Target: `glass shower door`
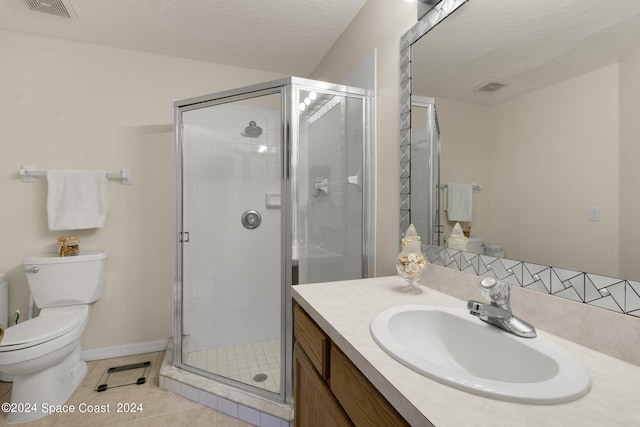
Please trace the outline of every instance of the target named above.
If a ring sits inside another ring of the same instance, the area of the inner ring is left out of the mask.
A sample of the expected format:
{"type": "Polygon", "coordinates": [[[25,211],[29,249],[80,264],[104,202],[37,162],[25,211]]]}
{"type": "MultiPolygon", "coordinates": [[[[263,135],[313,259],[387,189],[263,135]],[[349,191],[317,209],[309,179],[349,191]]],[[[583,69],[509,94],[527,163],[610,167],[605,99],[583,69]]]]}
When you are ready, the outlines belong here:
{"type": "Polygon", "coordinates": [[[280,205],[282,190],[282,88],[277,88],[192,105],[181,111],[182,215],[182,363],[207,375],[226,381],[243,383],[269,392],[281,393],[282,249],[282,218],[280,205]]]}
{"type": "Polygon", "coordinates": [[[360,95],[318,89],[297,87],[294,106],[296,110],[297,142],[294,146],[297,150],[296,187],[297,207],[294,243],[294,257],[298,262],[298,284],[362,278],[367,276],[363,251],[364,216],[363,180],[365,176],[364,163],[366,130],[365,125],[365,97],[360,95]]]}

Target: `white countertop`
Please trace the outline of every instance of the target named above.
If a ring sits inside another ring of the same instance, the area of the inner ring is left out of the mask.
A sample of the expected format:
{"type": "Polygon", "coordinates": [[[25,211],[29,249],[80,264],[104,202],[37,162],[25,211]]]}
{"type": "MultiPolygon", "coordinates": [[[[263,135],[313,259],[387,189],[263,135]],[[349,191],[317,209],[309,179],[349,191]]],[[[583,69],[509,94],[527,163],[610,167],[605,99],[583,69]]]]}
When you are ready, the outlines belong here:
{"type": "Polygon", "coordinates": [[[465,308],[466,302],[429,288],[423,288],[423,295],[408,295],[398,291],[406,284],[401,278],[395,276],[378,278],[292,286],[292,297],[316,322],[404,417],[414,426],[433,424],[438,427],[458,426],[625,426],[640,425],[640,367],[555,336],[538,329],[538,333],[558,343],[583,362],[589,371],[592,383],[590,392],[584,397],[572,402],[554,405],[534,405],[506,402],[482,397],[449,387],[420,375],[396,361],[379,348],[370,335],[369,324],[374,315],[389,307],[410,304],[465,308]]]}

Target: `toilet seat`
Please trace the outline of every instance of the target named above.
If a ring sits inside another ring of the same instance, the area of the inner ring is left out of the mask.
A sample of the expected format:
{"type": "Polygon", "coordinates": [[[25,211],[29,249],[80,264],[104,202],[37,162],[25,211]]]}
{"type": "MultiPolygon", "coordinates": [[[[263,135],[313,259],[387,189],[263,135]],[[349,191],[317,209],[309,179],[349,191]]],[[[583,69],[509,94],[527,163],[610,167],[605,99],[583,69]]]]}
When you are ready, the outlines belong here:
{"type": "Polygon", "coordinates": [[[0,344],[0,353],[14,351],[38,345],[62,336],[79,327],[84,323],[88,312],[88,305],[78,305],[76,306],[59,307],[40,310],[41,311],[39,316],[14,326],[5,329],[5,334],[0,344]]]}

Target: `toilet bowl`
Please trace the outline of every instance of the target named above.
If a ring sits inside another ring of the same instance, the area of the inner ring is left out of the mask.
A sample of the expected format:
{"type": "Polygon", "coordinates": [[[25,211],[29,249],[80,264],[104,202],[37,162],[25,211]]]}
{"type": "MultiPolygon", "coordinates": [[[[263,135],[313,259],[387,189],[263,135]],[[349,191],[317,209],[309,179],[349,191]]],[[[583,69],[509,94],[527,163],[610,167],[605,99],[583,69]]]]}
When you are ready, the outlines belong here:
{"type": "Polygon", "coordinates": [[[25,259],[25,264],[29,285],[37,305],[41,310],[39,316],[6,329],[4,337],[0,343],[0,372],[13,376],[10,411],[7,415],[7,422],[14,423],[32,421],[48,415],[45,409],[66,403],[87,372],[87,365],[81,358],[81,336],[88,321],[90,304],[99,298],[102,293],[106,254],[100,252],[72,257],[33,257],[25,259]]]}

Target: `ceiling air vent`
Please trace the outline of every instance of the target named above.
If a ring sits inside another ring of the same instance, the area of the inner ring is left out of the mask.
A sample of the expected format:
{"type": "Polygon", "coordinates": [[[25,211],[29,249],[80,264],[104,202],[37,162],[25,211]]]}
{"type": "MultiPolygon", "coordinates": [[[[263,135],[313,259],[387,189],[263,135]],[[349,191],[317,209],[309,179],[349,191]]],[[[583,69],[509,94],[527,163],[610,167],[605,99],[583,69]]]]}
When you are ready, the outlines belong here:
{"type": "Polygon", "coordinates": [[[478,92],[489,93],[493,93],[507,86],[507,83],[503,83],[498,81],[489,81],[484,83],[483,83],[473,88],[474,91],[478,92]]]}
{"type": "Polygon", "coordinates": [[[25,3],[31,10],[48,13],[50,14],[67,18],[72,18],[77,17],[74,9],[69,0],[24,0],[25,3]]]}

